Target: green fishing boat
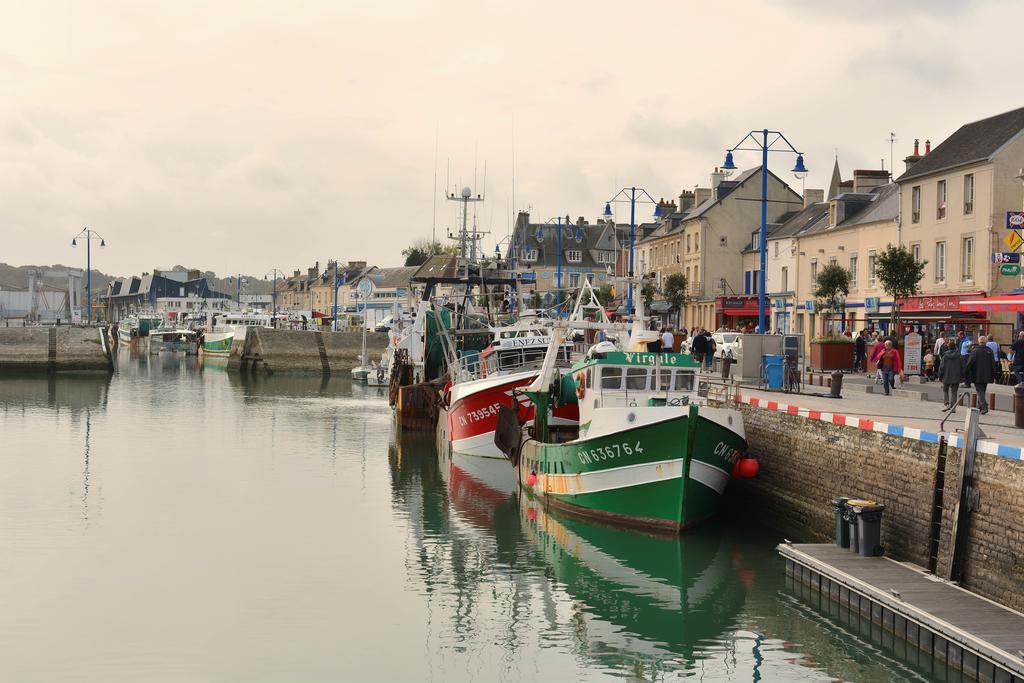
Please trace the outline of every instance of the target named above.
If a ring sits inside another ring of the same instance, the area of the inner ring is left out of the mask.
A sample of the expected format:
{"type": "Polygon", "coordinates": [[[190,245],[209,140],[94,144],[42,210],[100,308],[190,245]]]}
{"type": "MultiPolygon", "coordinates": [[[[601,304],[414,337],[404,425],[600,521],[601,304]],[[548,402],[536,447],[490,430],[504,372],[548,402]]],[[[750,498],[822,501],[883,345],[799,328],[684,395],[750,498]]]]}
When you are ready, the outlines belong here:
{"type": "Polygon", "coordinates": [[[202,349],[204,354],[213,355],[226,356],[230,354],[234,338],[234,332],[222,332],[220,333],[209,333],[203,336],[203,340],[202,349]]]}
{"type": "MultiPolygon", "coordinates": [[[[556,376],[551,348],[538,379],[521,391],[538,406],[533,427],[520,426],[511,410],[500,415],[495,444],[516,464],[521,487],[548,504],[581,515],[639,527],[677,532],[695,526],[715,514],[738,461],[747,451],[742,415],[738,410],[709,406],[699,391],[699,364],[688,354],[623,351],[608,341],[596,345],[563,377],[556,376]],[[548,426],[549,406],[572,401],[579,403],[579,426],[548,426]]],[[[634,332],[633,346],[642,348],[643,336],[634,332]]]]}

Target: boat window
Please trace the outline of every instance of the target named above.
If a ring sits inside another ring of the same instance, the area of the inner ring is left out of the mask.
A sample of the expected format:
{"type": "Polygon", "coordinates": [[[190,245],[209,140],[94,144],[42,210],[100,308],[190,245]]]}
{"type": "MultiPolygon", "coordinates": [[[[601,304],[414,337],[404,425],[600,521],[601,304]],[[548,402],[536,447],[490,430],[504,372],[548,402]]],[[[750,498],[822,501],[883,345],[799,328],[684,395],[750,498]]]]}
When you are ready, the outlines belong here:
{"type": "Polygon", "coordinates": [[[675,389],[679,391],[693,391],[694,374],[692,372],[678,371],[676,374],[675,385],[675,389]]]}
{"type": "Polygon", "coordinates": [[[521,354],[518,351],[506,352],[499,353],[499,368],[503,370],[512,369],[518,367],[522,364],[521,354]]]}
{"type": "Polygon", "coordinates": [[[663,391],[672,389],[672,370],[662,369],[659,375],[658,390],[663,391]]]}
{"type": "Polygon", "coordinates": [[[587,367],[585,375],[585,379],[586,387],[590,388],[594,386],[593,382],[594,372],[593,367],[587,367]]]}
{"type": "Polygon", "coordinates": [[[606,367],[602,369],[601,389],[622,389],[622,367],[606,367]]]}
{"type": "Polygon", "coordinates": [[[532,363],[543,362],[546,353],[546,349],[529,349],[525,351],[525,363],[532,363]]]}
{"type": "Polygon", "coordinates": [[[627,368],[626,383],[627,390],[645,390],[647,386],[648,368],[638,368],[633,367],[627,368]]]}

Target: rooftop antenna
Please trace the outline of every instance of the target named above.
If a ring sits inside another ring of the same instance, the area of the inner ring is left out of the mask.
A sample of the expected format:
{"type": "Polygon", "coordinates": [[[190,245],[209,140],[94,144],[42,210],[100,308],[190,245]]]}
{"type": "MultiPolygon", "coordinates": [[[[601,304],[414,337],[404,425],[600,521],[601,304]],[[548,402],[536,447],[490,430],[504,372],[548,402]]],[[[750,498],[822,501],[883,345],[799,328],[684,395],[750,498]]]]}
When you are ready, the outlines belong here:
{"type": "Polygon", "coordinates": [[[894,166],[893,164],[894,144],[897,140],[894,132],[890,132],[889,138],[890,150],[890,179],[894,178],[893,177],[893,172],[894,166]]]}

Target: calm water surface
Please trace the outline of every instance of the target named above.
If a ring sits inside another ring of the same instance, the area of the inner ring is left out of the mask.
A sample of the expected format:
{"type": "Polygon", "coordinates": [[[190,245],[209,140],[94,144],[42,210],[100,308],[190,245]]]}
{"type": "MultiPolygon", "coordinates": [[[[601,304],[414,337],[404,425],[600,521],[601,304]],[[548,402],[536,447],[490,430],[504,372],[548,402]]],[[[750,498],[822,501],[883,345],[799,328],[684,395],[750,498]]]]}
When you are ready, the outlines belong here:
{"type": "Polygon", "coordinates": [[[734,516],[677,541],[637,535],[550,515],[514,490],[508,469],[436,454],[430,439],[396,436],[384,391],[316,378],[244,379],[182,357],[131,358],[123,351],[113,378],[0,378],[0,681],[387,681],[672,680],[696,675],[703,680],[923,680],[927,678],[813,610],[787,587],[773,547],[781,535],[734,516]]]}

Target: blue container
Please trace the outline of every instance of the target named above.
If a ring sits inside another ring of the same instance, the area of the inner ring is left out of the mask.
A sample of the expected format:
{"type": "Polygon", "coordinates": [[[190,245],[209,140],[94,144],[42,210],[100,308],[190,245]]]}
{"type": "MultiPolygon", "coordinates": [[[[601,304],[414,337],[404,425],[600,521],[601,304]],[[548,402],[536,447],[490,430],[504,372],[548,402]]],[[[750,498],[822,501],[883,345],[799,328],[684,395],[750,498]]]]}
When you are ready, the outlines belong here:
{"type": "Polygon", "coordinates": [[[768,389],[777,390],[781,390],[783,386],[783,371],[785,360],[785,356],[781,355],[766,355],[763,356],[763,362],[765,369],[765,378],[768,389]]]}

